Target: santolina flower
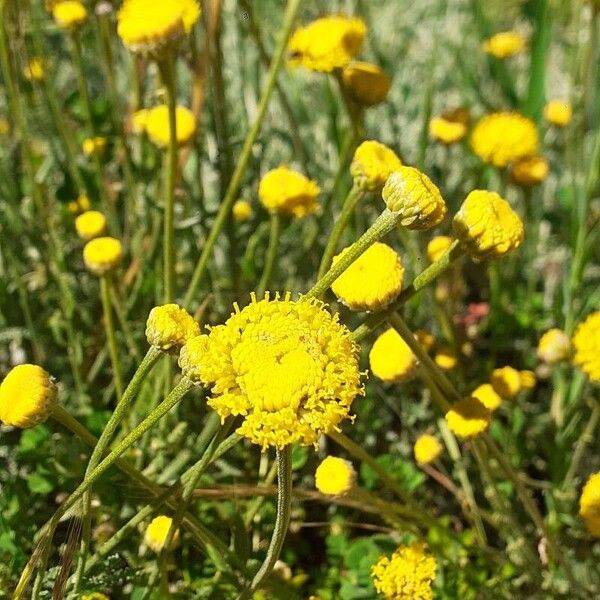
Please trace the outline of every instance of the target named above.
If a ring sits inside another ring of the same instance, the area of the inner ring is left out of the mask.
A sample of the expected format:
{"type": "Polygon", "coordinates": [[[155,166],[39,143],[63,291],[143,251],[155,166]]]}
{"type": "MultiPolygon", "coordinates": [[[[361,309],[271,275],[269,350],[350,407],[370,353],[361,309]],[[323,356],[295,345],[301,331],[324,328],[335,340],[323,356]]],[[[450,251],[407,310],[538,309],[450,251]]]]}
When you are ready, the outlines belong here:
{"type": "Polygon", "coordinates": [[[455,354],[451,348],[447,347],[443,347],[438,350],[434,357],[435,363],[441,368],[445,370],[450,370],[457,366],[458,360],[455,354]]]}
{"type": "Polygon", "coordinates": [[[355,185],[364,191],[377,192],[381,191],[387,179],[392,172],[402,166],[401,161],[393,150],[381,143],[373,140],[368,140],[361,143],[356,150],[350,167],[350,171],[355,185]]]}
{"type": "Polygon", "coordinates": [[[252,215],[252,205],[247,201],[242,199],[235,202],[232,208],[232,212],[235,222],[241,223],[247,221],[252,215]]]}
{"type": "Polygon", "coordinates": [[[73,214],[75,214],[89,210],[91,205],[89,198],[85,195],[79,195],[76,200],[74,200],[68,203],[68,210],[73,214]]]}
{"type": "Polygon", "coordinates": [[[572,118],[572,107],[570,102],[558,100],[549,100],[544,108],[544,118],[550,123],[558,127],[564,127],[569,124],[572,118]]]}
{"type": "Polygon", "coordinates": [[[485,407],[481,401],[476,398],[471,396],[463,399],[455,403],[450,410],[446,413],[445,418],[449,428],[454,434],[461,438],[468,438],[476,436],[486,430],[489,426],[491,415],[490,411],[485,407]]]}
{"type": "Polygon", "coordinates": [[[552,328],[544,333],[540,339],[538,344],[537,351],[538,357],[543,361],[549,364],[555,364],[568,359],[571,351],[571,342],[569,337],[563,330],[556,328],[552,328]]]}
{"type": "Polygon", "coordinates": [[[379,66],[369,63],[356,61],[348,64],[343,68],[342,74],[342,78],[345,88],[352,99],[359,104],[365,106],[372,106],[381,103],[387,98],[391,85],[391,79],[379,66]]]}
{"type": "Polygon", "coordinates": [[[68,30],[73,30],[78,28],[84,24],[87,18],[87,12],[85,7],[81,2],[73,0],[66,0],[55,3],[52,9],[52,14],[56,23],[61,29],[68,30]]]}
{"type": "Polygon", "coordinates": [[[111,237],[98,237],[88,242],[85,246],[83,252],[83,259],[86,266],[90,271],[96,275],[101,276],[112,270],[120,264],[122,257],[122,246],[120,241],[111,237]]]}
{"type": "Polygon", "coordinates": [[[369,354],[369,359],[370,367],[374,375],[385,382],[392,383],[400,382],[409,378],[413,375],[417,362],[416,358],[412,351],[395,329],[390,328],[377,338],[373,345],[369,354]]]}
{"type": "Polygon", "coordinates": [[[29,81],[39,81],[43,79],[44,71],[43,66],[43,62],[38,58],[33,58],[28,65],[24,67],[23,72],[24,77],[29,81]]]}
{"type": "Polygon", "coordinates": [[[490,383],[486,383],[477,387],[470,395],[480,401],[488,410],[492,412],[498,409],[501,405],[502,401],[501,397],[490,383]]]}
{"type": "Polygon", "coordinates": [[[496,193],[483,190],[473,190],[467,197],[453,220],[453,228],[457,237],[472,256],[478,259],[483,259],[499,257],[518,248],[524,238],[524,228],[521,220],[508,203],[496,193]]]}
{"type": "Polygon", "coordinates": [[[181,347],[189,340],[200,335],[200,329],[199,325],[189,313],[178,305],[173,303],[154,307],[150,312],[146,325],[146,337],[149,344],[163,350],[168,350],[181,347]]]}
{"type": "Polygon", "coordinates": [[[87,156],[98,156],[102,154],[105,150],[107,141],[104,137],[97,136],[92,138],[87,138],[83,141],[82,146],[83,153],[87,156]]]}
{"type": "Polygon", "coordinates": [[[583,488],[579,502],[579,514],[585,522],[590,534],[596,537],[600,537],[600,472],[590,475],[583,488]]]}
{"type": "Polygon", "coordinates": [[[442,446],[437,438],[430,434],[421,434],[415,442],[413,450],[416,462],[420,465],[429,464],[438,458],[442,451],[442,446]]]}
{"type": "Polygon", "coordinates": [[[429,123],[429,135],[436,140],[448,145],[455,143],[461,140],[465,137],[467,129],[466,125],[459,121],[453,121],[442,116],[436,116],[431,119],[429,123]]]}
{"type": "Polygon", "coordinates": [[[536,185],[544,181],[548,175],[549,171],[549,165],[547,160],[541,156],[532,156],[522,158],[512,164],[510,172],[513,180],[517,183],[523,186],[531,186],[536,185]]]}
{"type": "Polygon", "coordinates": [[[429,261],[433,263],[438,261],[446,252],[449,249],[453,242],[452,238],[448,236],[436,236],[429,241],[427,245],[426,252],[429,261]]]}
{"type": "Polygon", "coordinates": [[[475,154],[480,157],[483,161],[499,167],[505,167],[510,163],[524,157],[536,154],[538,147],[538,135],[536,127],[533,121],[515,112],[500,112],[490,114],[481,118],[476,125],[471,136],[471,146],[475,154]]]}
{"type": "MultiPolygon", "coordinates": [[[[331,289],[338,299],[352,310],[375,310],[385,307],[397,297],[401,290],[402,286],[404,271],[400,257],[392,248],[380,242],[376,242],[372,245],[333,282],[331,289]]],[[[332,259],[334,265],[349,250],[346,248],[332,259]]]]}
{"type": "Polygon", "coordinates": [[[490,380],[490,382],[495,391],[504,399],[513,399],[521,390],[521,376],[519,371],[509,366],[495,369],[492,373],[490,380]]]}
{"type": "MultiPolygon", "coordinates": [[[[145,122],[145,130],[150,140],[157,146],[163,148],[168,146],[170,138],[169,111],[167,105],[161,105],[148,110],[145,122]]],[[[184,145],[191,141],[196,131],[196,120],[192,111],[185,107],[181,106],[176,106],[176,139],[178,145],[184,145]]]]}
{"type": "Polygon", "coordinates": [[[0,421],[11,426],[24,429],[33,427],[45,421],[50,415],[57,400],[57,387],[52,377],[41,367],[31,364],[22,364],[12,368],[0,385],[0,421]]]}
{"type": "Polygon", "coordinates": [[[537,382],[536,376],[534,371],[529,370],[521,370],[519,372],[521,383],[521,388],[525,390],[533,390],[537,382]]]}
{"type": "Polygon", "coordinates": [[[484,42],[482,46],[485,52],[497,58],[502,59],[512,56],[522,51],[525,46],[525,38],[520,34],[513,31],[506,31],[495,34],[484,42]]]}
{"type": "Polygon", "coordinates": [[[341,496],[346,494],[354,485],[356,478],[356,473],[351,463],[341,458],[331,456],[327,456],[320,464],[316,470],[315,475],[315,486],[323,494],[335,496],[341,496]]]}
{"type": "Polygon", "coordinates": [[[146,132],[146,125],[150,109],[143,108],[136,111],[131,115],[131,128],[134,133],[139,135],[146,132]]]}
{"type": "Polygon", "coordinates": [[[435,339],[432,334],[424,330],[416,330],[414,335],[420,345],[427,351],[431,349],[435,343],[435,339]]]}
{"type": "Polygon", "coordinates": [[[578,366],[585,372],[592,381],[600,382],[600,311],[596,311],[588,316],[585,321],[578,325],[572,340],[575,353],[573,360],[574,364],[578,366]]]}
{"type": "Polygon", "coordinates": [[[77,216],[75,220],[75,228],[79,237],[84,240],[90,240],[103,234],[106,229],[106,218],[101,212],[94,210],[89,210],[77,216]]]}
{"type": "MultiPolygon", "coordinates": [[[[147,546],[157,553],[159,553],[164,547],[168,533],[172,523],[172,520],[169,516],[161,515],[154,518],[147,527],[145,532],[144,539],[147,546]]],[[[167,550],[173,550],[176,546],[179,540],[179,530],[177,529],[174,534],[170,544],[167,550]]]]}
{"type": "Polygon", "coordinates": [[[266,173],[261,179],[258,190],[259,200],[268,211],[290,215],[301,218],[316,211],[317,207],[317,199],[320,192],[320,188],[315,181],[309,179],[300,173],[285,166],[281,166],[266,173]]]}
{"type": "Polygon", "coordinates": [[[321,302],[308,298],[292,301],[288,292],[282,300],[278,295],[270,302],[268,295],[258,302],[253,294],[251,303],[241,310],[234,304],[235,311],[224,325],[211,327],[209,335],[195,337],[182,348],[179,361],[184,376],[211,388],[212,397],[207,403],[224,419],[230,415],[241,415],[245,418],[236,432],[265,449],[271,446],[283,447],[296,442],[305,445],[315,444],[320,435],[336,428],[341,421],[347,418],[351,404],[356,396],[363,393],[358,365],[358,347],[351,339],[349,330],[338,321],[338,316],[330,314],[321,302]]]}
{"type": "Polygon", "coordinates": [[[432,582],[436,574],[436,559],[426,552],[424,544],[419,542],[414,542],[409,545],[401,546],[393,553],[391,559],[383,555],[372,568],[371,573],[375,589],[389,600],[433,600],[432,582]]]}
{"type": "Polygon", "coordinates": [[[294,66],[301,66],[310,70],[322,72],[331,72],[335,69],[343,67],[357,54],[363,43],[367,28],[363,20],[356,18],[349,18],[341,15],[320,18],[303,27],[298,28],[291,37],[288,46],[289,63],[294,66]]]}
{"type": "Polygon", "coordinates": [[[443,219],[447,211],[446,205],[437,187],[426,175],[415,168],[406,166],[401,166],[389,176],[382,190],[382,197],[388,209],[392,212],[400,213],[401,217],[400,224],[405,227],[416,230],[424,230],[438,225],[443,219]]]}

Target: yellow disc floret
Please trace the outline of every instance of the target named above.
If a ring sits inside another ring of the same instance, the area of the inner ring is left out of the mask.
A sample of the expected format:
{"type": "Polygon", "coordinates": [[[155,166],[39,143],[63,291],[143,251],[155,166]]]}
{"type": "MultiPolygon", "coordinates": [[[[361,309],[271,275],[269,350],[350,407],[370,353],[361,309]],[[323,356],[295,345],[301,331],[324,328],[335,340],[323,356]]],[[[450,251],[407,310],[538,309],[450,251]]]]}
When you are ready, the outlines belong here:
{"type": "Polygon", "coordinates": [[[422,434],[416,440],[413,449],[416,463],[420,465],[428,464],[436,460],[441,453],[443,449],[437,437],[430,434],[422,434]]]}
{"type": "Polygon", "coordinates": [[[436,236],[429,241],[427,245],[426,251],[429,261],[433,263],[437,261],[443,256],[453,243],[453,238],[446,236],[436,236]]]}
{"type": "Polygon", "coordinates": [[[579,514],[585,522],[590,534],[596,537],[600,537],[600,472],[590,475],[584,486],[580,497],[579,506],[579,514]]]}
{"type": "Polygon", "coordinates": [[[429,123],[429,135],[436,140],[448,145],[455,143],[461,140],[465,137],[467,129],[466,125],[464,123],[457,121],[453,121],[440,116],[436,116],[431,119],[429,123]]]}
{"type": "Polygon", "coordinates": [[[178,348],[182,346],[189,340],[200,335],[200,329],[199,325],[189,313],[178,305],[173,303],[154,307],[150,312],[146,325],[146,337],[149,344],[163,350],[168,350],[172,348],[178,348]]]}
{"type": "Polygon", "coordinates": [[[570,102],[558,100],[551,100],[544,106],[544,118],[550,123],[558,127],[564,127],[569,124],[572,118],[572,106],[570,102]]]}
{"type": "MultiPolygon", "coordinates": [[[[146,132],[150,140],[158,147],[165,148],[168,146],[170,138],[169,111],[167,105],[160,105],[149,110],[146,116],[145,125],[146,132]]],[[[190,142],[194,135],[196,130],[196,120],[193,112],[187,108],[182,106],[176,106],[176,139],[178,145],[184,145],[190,142]]]]}
{"type": "MultiPolygon", "coordinates": [[[[376,242],[372,245],[333,282],[331,288],[337,298],[352,310],[359,311],[380,309],[386,306],[396,298],[401,291],[404,271],[400,257],[392,248],[380,242],[376,242]]],[[[332,260],[334,265],[348,251],[347,247],[332,260]]]]}
{"type": "Polygon", "coordinates": [[[522,387],[520,372],[512,367],[508,366],[495,369],[492,373],[490,380],[490,382],[495,391],[504,399],[512,399],[521,391],[522,387]]]}
{"type": "Polygon", "coordinates": [[[240,199],[233,204],[232,211],[233,217],[236,222],[241,223],[247,221],[252,215],[253,210],[251,205],[247,200],[240,199]]]}
{"type": "Polygon", "coordinates": [[[473,190],[467,197],[453,220],[453,228],[457,237],[473,257],[481,260],[499,257],[518,248],[524,238],[524,228],[521,219],[508,203],[496,193],[483,190],[473,190]]]}
{"type": "Polygon", "coordinates": [[[525,38],[519,33],[512,31],[504,31],[494,35],[483,43],[483,48],[485,52],[497,58],[502,59],[512,56],[522,51],[525,47],[525,38]]]}
{"type": "Polygon", "coordinates": [[[315,444],[320,435],[336,428],[341,421],[347,418],[352,401],[362,392],[358,362],[358,348],[351,338],[349,330],[338,321],[338,316],[330,314],[321,302],[307,298],[293,301],[288,294],[283,298],[256,300],[241,310],[234,304],[235,311],[224,325],[211,327],[209,335],[194,338],[183,347],[179,363],[185,376],[211,388],[212,397],[207,403],[224,419],[231,415],[241,415],[245,418],[236,432],[265,449],[271,446],[283,447],[296,442],[305,445],[315,444]]]}
{"type": "Polygon", "coordinates": [[[395,329],[390,328],[377,338],[373,345],[369,354],[369,359],[370,367],[374,375],[385,382],[392,383],[403,381],[409,378],[413,375],[417,362],[416,358],[412,351],[395,329]]]}
{"type": "Polygon", "coordinates": [[[56,23],[61,29],[70,30],[75,29],[83,25],[87,18],[87,12],[85,7],[81,2],[73,0],[64,0],[56,3],[52,9],[52,15],[56,23]]]}
{"type": "Polygon", "coordinates": [[[531,390],[535,388],[537,381],[537,379],[534,371],[528,370],[520,370],[519,373],[521,381],[521,388],[524,390],[531,390]]]}
{"type": "Polygon", "coordinates": [[[362,62],[353,62],[346,65],[342,72],[342,79],[346,90],[351,98],[360,105],[367,106],[372,106],[381,103],[387,98],[391,85],[391,78],[378,66],[370,63],[362,62]]]}
{"type": "Polygon", "coordinates": [[[498,409],[502,403],[502,397],[498,394],[490,383],[486,383],[477,387],[471,394],[471,396],[479,400],[488,410],[492,412],[498,409]]]}
{"type": "Polygon", "coordinates": [[[105,232],[107,223],[105,216],[101,212],[94,210],[89,210],[77,216],[75,220],[75,228],[78,236],[82,239],[87,241],[102,235],[105,232]]]}
{"type": "Polygon", "coordinates": [[[383,555],[372,568],[371,573],[375,589],[388,600],[433,600],[432,582],[435,578],[437,565],[435,558],[426,552],[424,544],[417,542],[408,545],[399,547],[393,554],[391,559],[383,555]]]}
{"type": "Polygon", "coordinates": [[[480,157],[483,161],[499,167],[505,167],[510,163],[527,156],[536,155],[538,148],[538,135],[536,127],[533,121],[515,112],[499,112],[482,117],[475,126],[471,138],[471,146],[475,154],[480,157]]]}
{"type": "Polygon", "coordinates": [[[458,360],[454,351],[450,348],[446,346],[439,349],[436,353],[434,357],[434,361],[441,369],[446,370],[450,370],[456,367],[458,360]]]}
{"type": "Polygon", "coordinates": [[[538,357],[543,361],[549,364],[556,364],[569,358],[571,351],[571,341],[569,337],[563,330],[556,328],[552,328],[544,333],[540,339],[538,344],[537,351],[538,357]]]}
{"type": "Polygon", "coordinates": [[[437,187],[426,175],[415,168],[406,166],[401,166],[389,176],[382,190],[382,197],[387,207],[391,212],[400,213],[401,217],[400,224],[405,227],[416,230],[424,230],[438,225],[443,219],[447,211],[446,205],[437,187]]]}
{"type": "Polygon", "coordinates": [[[300,173],[285,166],[281,166],[267,172],[261,179],[258,190],[259,200],[268,211],[285,214],[300,218],[315,212],[317,208],[317,199],[320,192],[320,188],[315,181],[309,179],[300,173]]]}
{"type": "Polygon", "coordinates": [[[574,351],[573,363],[583,370],[593,382],[600,382],[600,311],[596,311],[588,316],[585,321],[578,325],[572,340],[574,351]]]}
{"type": "Polygon", "coordinates": [[[363,43],[367,28],[363,20],[356,18],[350,18],[341,16],[329,16],[318,19],[303,27],[298,28],[291,37],[288,46],[289,63],[294,66],[301,66],[310,70],[322,72],[331,72],[335,69],[344,67],[359,51],[363,43]]]}
{"type": "Polygon", "coordinates": [[[476,436],[486,430],[489,426],[491,415],[490,411],[485,407],[481,401],[476,398],[471,396],[456,402],[446,414],[445,418],[449,428],[454,434],[461,438],[468,438],[476,436]]]}
{"type": "Polygon", "coordinates": [[[51,414],[57,399],[57,387],[52,377],[43,369],[37,365],[27,364],[21,364],[11,369],[0,385],[0,421],[8,425],[19,428],[31,428],[45,421],[51,414]]]}
{"type": "Polygon", "coordinates": [[[120,264],[122,257],[122,246],[120,241],[111,237],[98,237],[88,242],[85,246],[83,252],[83,259],[86,266],[90,271],[96,275],[101,276],[112,270],[120,264]]]}
{"type": "Polygon", "coordinates": [[[373,140],[368,140],[361,143],[356,150],[351,165],[350,170],[355,185],[364,191],[376,192],[380,192],[390,174],[402,166],[401,161],[393,150],[381,143],[373,140]]]}
{"type": "MultiPolygon", "coordinates": [[[[172,521],[170,517],[163,515],[161,515],[154,518],[147,527],[145,532],[144,539],[147,546],[157,553],[159,553],[164,547],[172,521]]],[[[176,530],[169,545],[168,550],[173,550],[176,546],[179,540],[179,530],[176,530]]]]}
{"type": "Polygon", "coordinates": [[[335,496],[344,496],[353,486],[356,479],[356,473],[351,463],[339,457],[327,456],[320,464],[316,470],[315,475],[315,487],[323,494],[335,496]]]}
{"type": "Polygon", "coordinates": [[[523,186],[531,186],[536,185],[544,181],[548,175],[549,171],[549,165],[547,160],[541,156],[523,157],[511,165],[511,173],[512,179],[517,183],[523,186]]]}

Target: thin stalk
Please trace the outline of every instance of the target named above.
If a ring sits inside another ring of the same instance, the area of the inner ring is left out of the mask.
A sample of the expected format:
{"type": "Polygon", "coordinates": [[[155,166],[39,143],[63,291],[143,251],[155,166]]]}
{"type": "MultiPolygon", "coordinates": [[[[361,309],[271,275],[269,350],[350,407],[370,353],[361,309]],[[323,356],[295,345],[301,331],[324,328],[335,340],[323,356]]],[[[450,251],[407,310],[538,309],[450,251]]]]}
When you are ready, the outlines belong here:
{"type": "Polygon", "coordinates": [[[100,277],[100,286],[103,314],[104,325],[106,334],[111,362],[116,393],[117,398],[117,402],[123,397],[123,384],[122,373],[115,333],[110,295],[110,284],[109,280],[110,274],[106,274],[100,277]]]}
{"type": "Polygon", "coordinates": [[[281,215],[276,212],[272,212],[270,222],[270,230],[268,247],[261,279],[258,285],[256,294],[258,298],[262,298],[269,286],[274,269],[277,257],[281,232],[281,215]]]}

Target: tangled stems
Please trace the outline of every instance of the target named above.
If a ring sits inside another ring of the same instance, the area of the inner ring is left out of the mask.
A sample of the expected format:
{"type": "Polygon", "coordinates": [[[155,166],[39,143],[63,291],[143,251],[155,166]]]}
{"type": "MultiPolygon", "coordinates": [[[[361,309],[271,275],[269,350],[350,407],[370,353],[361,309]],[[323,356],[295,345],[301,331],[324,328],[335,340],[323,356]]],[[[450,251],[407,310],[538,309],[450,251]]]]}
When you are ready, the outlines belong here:
{"type": "Polygon", "coordinates": [[[184,306],[189,308],[205,273],[208,262],[219,235],[228,219],[233,205],[235,201],[246,169],[252,154],[252,148],[259,134],[266,112],[271,94],[275,86],[278,73],[283,61],[289,37],[301,4],[303,0],[288,0],[287,6],[281,33],[269,70],[266,83],[258,105],[256,118],[247,134],[238,160],[219,210],[194,270],[189,286],[184,299],[184,306]]]}
{"type": "Polygon", "coordinates": [[[104,275],[100,277],[101,300],[102,302],[104,323],[109,350],[117,399],[118,403],[123,395],[123,384],[119,354],[117,348],[110,295],[110,273],[104,275]]]}
{"type": "Polygon", "coordinates": [[[263,271],[256,293],[257,297],[262,298],[269,285],[276,261],[281,231],[281,216],[276,211],[271,214],[269,242],[263,271]]]}

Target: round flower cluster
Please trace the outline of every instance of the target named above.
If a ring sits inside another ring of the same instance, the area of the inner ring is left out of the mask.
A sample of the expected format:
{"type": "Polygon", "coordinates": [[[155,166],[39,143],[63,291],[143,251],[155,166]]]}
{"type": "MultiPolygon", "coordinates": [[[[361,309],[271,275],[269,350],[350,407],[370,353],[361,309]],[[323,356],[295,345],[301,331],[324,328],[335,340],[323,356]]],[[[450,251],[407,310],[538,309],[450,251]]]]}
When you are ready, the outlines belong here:
{"type": "Polygon", "coordinates": [[[107,141],[106,138],[99,136],[95,136],[97,137],[87,138],[83,141],[82,146],[83,153],[88,157],[93,156],[98,156],[102,155],[106,148],[107,141]]]}
{"type": "Polygon", "coordinates": [[[115,238],[109,237],[98,237],[88,242],[83,249],[83,258],[85,265],[89,271],[98,276],[102,276],[109,272],[120,264],[123,252],[121,242],[115,238]]]}
{"type": "Polygon", "coordinates": [[[327,456],[320,464],[316,470],[315,475],[315,485],[318,490],[325,495],[340,496],[347,494],[354,485],[356,478],[356,473],[351,463],[339,457],[327,456]]]}
{"type": "Polygon", "coordinates": [[[514,55],[522,51],[525,47],[525,40],[521,34],[513,31],[504,31],[494,35],[483,43],[483,50],[487,53],[499,59],[503,59],[514,55]]]}
{"type": "Polygon", "coordinates": [[[451,348],[446,346],[439,349],[436,353],[434,357],[434,361],[441,369],[446,370],[450,370],[456,367],[458,360],[455,353],[451,348]]]}
{"type": "Polygon", "coordinates": [[[181,347],[189,340],[201,334],[199,325],[187,311],[174,303],[154,307],[150,312],[146,325],[146,337],[149,344],[162,350],[168,350],[181,347]]]}
{"type": "Polygon", "coordinates": [[[431,119],[429,123],[429,135],[436,140],[444,144],[450,145],[463,139],[466,134],[467,128],[465,124],[459,121],[453,121],[442,116],[436,116],[431,119]]]}
{"type": "Polygon", "coordinates": [[[389,328],[377,338],[372,347],[369,354],[369,361],[371,370],[375,376],[384,381],[390,383],[395,383],[403,381],[410,378],[413,374],[417,364],[417,360],[412,351],[395,329],[389,328]]]}
{"type": "Polygon", "coordinates": [[[502,402],[502,398],[496,391],[491,383],[486,383],[478,386],[470,395],[480,401],[488,410],[492,412],[498,409],[502,402]]]}
{"type": "Polygon", "coordinates": [[[579,513],[585,522],[588,529],[591,534],[596,537],[600,537],[600,472],[590,475],[584,486],[580,497],[579,506],[579,513]]]}
{"type": "Polygon", "coordinates": [[[268,295],[258,302],[253,295],[251,304],[241,310],[234,304],[235,311],[225,324],[209,328],[211,333],[191,339],[182,349],[179,361],[184,376],[210,387],[213,395],[208,404],[224,419],[230,415],[241,415],[245,418],[236,432],[265,449],[270,446],[283,447],[296,442],[305,445],[315,444],[319,436],[336,428],[341,421],[347,418],[352,401],[363,392],[358,364],[358,347],[351,339],[349,330],[338,321],[338,316],[330,314],[321,302],[308,298],[292,301],[288,292],[282,300],[278,295],[270,302],[268,295]]]}
{"type": "Polygon", "coordinates": [[[235,202],[232,208],[232,213],[233,217],[236,222],[241,223],[247,221],[252,215],[252,207],[250,203],[246,200],[240,199],[235,202]]]}
{"type": "Polygon", "coordinates": [[[485,407],[481,401],[474,397],[470,396],[463,399],[455,403],[450,410],[446,413],[445,418],[449,428],[454,434],[461,438],[468,438],[473,437],[485,431],[489,426],[491,415],[490,411],[485,407]]]}
{"type": "Polygon", "coordinates": [[[435,558],[427,553],[423,544],[416,541],[409,545],[401,546],[392,554],[391,559],[386,556],[381,557],[371,570],[374,586],[377,591],[389,600],[433,600],[432,582],[435,577],[437,567],[435,558]]]}
{"type": "Polygon", "coordinates": [[[75,228],[78,236],[82,239],[87,241],[102,235],[105,231],[107,225],[105,216],[101,212],[94,210],[89,210],[77,216],[75,220],[75,228]]]}
{"type": "Polygon", "coordinates": [[[453,243],[453,238],[446,236],[436,236],[429,241],[427,245],[426,252],[428,260],[432,263],[436,262],[443,256],[453,243]]]}
{"type": "Polygon", "coordinates": [[[354,154],[350,168],[350,172],[353,178],[354,184],[362,190],[372,192],[379,192],[392,172],[400,168],[402,164],[395,152],[380,142],[368,140],[361,143],[357,148],[354,154]]]}
{"type": "Polygon", "coordinates": [[[369,63],[356,61],[347,64],[342,71],[342,78],[345,88],[352,99],[359,104],[363,106],[373,106],[384,101],[388,95],[391,85],[391,79],[379,66],[369,63]]]}
{"type": "Polygon", "coordinates": [[[267,210],[300,218],[315,212],[317,208],[317,200],[320,190],[316,182],[285,166],[281,166],[266,173],[261,179],[258,190],[259,200],[267,210]]]}
{"type": "MultiPolygon", "coordinates": [[[[381,309],[393,301],[401,291],[404,271],[400,257],[392,248],[381,242],[377,242],[372,245],[333,282],[331,289],[338,299],[352,310],[356,311],[381,309]]],[[[333,259],[334,266],[350,248],[346,248],[333,259]]]]}
{"type": "Polygon", "coordinates": [[[540,339],[538,344],[537,351],[538,357],[543,361],[549,364],[556,364],[569,358],[571,351],[571,342],[569,337],[563,330],[556,328],[552,328],[545,332],[540,339]]]}
{"type": "Polygon", "coordinates": [[[44,72],[43,63],[39,58],[34,58],[23,68],[23,75],[27,81],[39,81],[43,79],[44,72]]]}
{"type": "Polygon", "coordinates": [[[558,100],[549,100],[544,108],[544,118],[550,123],[558,127],[564,127],[569,124],[572,118],[572,107],[570,102],[558,100]]]}
{"type": "Polygon", "coordinates": [[[86,211],[90,209],[91,205],[89,198],[83,194],[78,196],[75,200],[68,202],[68,208],[69,212],[73,214],[78,214],[86,211]]]}
{"type": "MultiPolygon", "coordinates": [[[[159,515],[150,522],[145,531],[144,540],[147,546],[157,553],[159,553],[164,547],[172,521],[170,517],[163,515],[159,515]]],[[[168,550],[173,550],[176,546],[179,540],[179,530],[177,529],[172,538],[171,543],[168,548],[168,550]]]]}
{"type": "Polygon", "coordinates": [[[490,382],[494,390],[501,398],[508,399],[514,398],[522,389],[522,380],[520,372],[512,367],[508,366],[495,369],[492,373],[490,380],[490,382]]]}
{"type": "Polygon", "coordinates": [[[413,449],[416,463],[420,465],[424,465],[429,464],[437,459],[443,450],[442,446],[437,438],[430,434],[422,434],[416,440],[413,449]]]}
{"type": "MultiPolygon", "coordinates": [[[[149,139],[158,147],[165,148],[169,145],[170,137],[170,130],[169,111],[167,105],[160,105],[148,110],[143,120],[140,118],[137,124],[144,127],[149,139]]],[[[176,136],[177,144],[181,146],[190,142],[196,131],[196,120],[192,111],[185,107],[181,106],[177,106],[175,111],[176,125],[176,136]]]]}
{"type": "Polygon", "coordinates": [[[511,165],[511,176],[515,182],[523,186],[531,186],[536,185],[544,181],[548,175],[549,171],[549,164],[547,160],[541,156],[532,156],[522,158],[511,165]]]}
{"type": "Polygon", "coordinates": [[[74,0],[64,0],[56,3],[52,8],[52,15],[59,28],[66,30],[75,30],[83,25],[87,18],[87,12],[85,7],[81,2],[74,0]]]}
{"type": "Polygon", "coordinates": [[[596,311],[588,316],[585,321],[578,326],[573,337],[572,342],[574,349],[574,353],[573,362],[585,372],[592,381],[596,382],[600,382],[600,311],[596,311]]]}

